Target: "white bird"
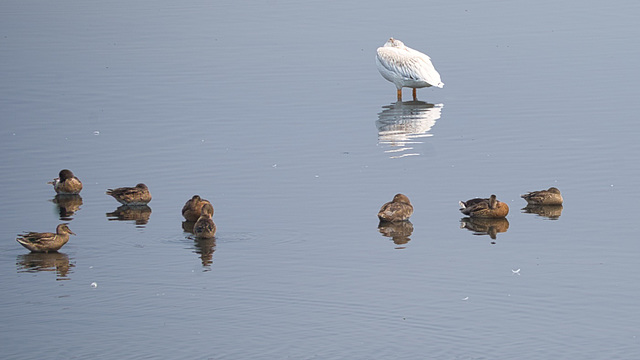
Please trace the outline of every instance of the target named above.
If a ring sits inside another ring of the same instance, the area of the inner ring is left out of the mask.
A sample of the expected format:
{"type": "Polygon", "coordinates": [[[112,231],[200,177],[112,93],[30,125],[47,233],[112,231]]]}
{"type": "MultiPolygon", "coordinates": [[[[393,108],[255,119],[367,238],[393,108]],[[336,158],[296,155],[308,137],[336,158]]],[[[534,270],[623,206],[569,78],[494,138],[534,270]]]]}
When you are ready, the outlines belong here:
{"type": "Polygon", "coordinates": [[[438,73],[431,62],[430,57],[423,53],[405,46],[403,42],[394,38],[390,38],[383,46],[377,49],[376,62],[378,70],[385,79],[395,84],[397,88],[397,97],[398,101],[402,101],[402,88],[405,87],[413,88],[413,99],[417,101],[416,88],[420,88],[434,86],[441,88],[445,85],[441,80],[440,74],[438,73]]]}

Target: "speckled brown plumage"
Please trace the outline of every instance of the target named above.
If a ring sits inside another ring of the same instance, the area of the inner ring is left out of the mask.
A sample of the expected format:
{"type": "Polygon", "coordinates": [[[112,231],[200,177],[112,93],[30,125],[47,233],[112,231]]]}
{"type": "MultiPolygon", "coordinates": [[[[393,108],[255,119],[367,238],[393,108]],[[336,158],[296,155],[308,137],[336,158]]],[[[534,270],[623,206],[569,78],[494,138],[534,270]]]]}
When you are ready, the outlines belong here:
{"type": "Polygon", "coordinates": [[[383,205],[378,213],[378,217],[381,222],[392,222],[403,221],[408,220],[411,216],[413,212],[413,207],[410,202],[409,198],[405,195],[401,194],[396,194],[391,202],[386,203],[383,205]]]}
{"type": "Polygon", "coordinates": [[[491,195],[489,199],[480,198],[476,198],[465,201],[460,201],[459,203],[461,207],[460,210],[463,214],[473,217],[492,218],[502,218],[506,217],[509,211],[509,206],[505,203],[501,202],[496,199],[496,195],[491,195]]]}
{"type": "Polygon", "coordinates": [[[18,235],[16,241],[26,248],[33,252],[54,252],[58,250],[68,242],[70,234],[76,235],[69,229],[67,224],[59,224],[56,229],[56,233],[52,233],[48,232],[44,233],[30,232],[18,235]]]}
{"type": "Polygon", "coordinates": [[[73,172],[67,169],[64,169],[59,172],[59,177],[48,183],[52,185],[57,194],[79,194],[83,187],[82,183],[73,173],[73,172]]]}
{"type": "Polygon", "coordinates": [[[206,203],[211,204],[208,200],[202,199],[199,195],[195,195],[186,202],[182,209],[182,214],[184,218],[188,221],[192,221],[193,222],[197,221],[201,214],[202,205],[206,203]]]}
{"type": "Polygon", "coordinates": [[[209,203],[204,203],[201,208],[201,215],[194,225],[193,231],[197,239],[203,239],[214,238],[216,231],[216,226],[212,219],[212,216],[214,211],[212,205],[209,203]]]}
{"type": "Polygon", "coordinates": [[[541,205],[562,205],[563,199],[560,190],[554,187],[550,187],[549,189],[537,191],[529,192],[520,196],[526,200],[528,204],[541,205]]]}
{"type": "Polygon", "coordinates": [[[139,205],[145,205],[150,202],[152,198],[147,186],[143,183],[139,183],[134,187],[125,187],[113,189],[108,189],[106,194],[111,196],[115,198],[119,203],[126,205],[134,206],[139,205]]]}

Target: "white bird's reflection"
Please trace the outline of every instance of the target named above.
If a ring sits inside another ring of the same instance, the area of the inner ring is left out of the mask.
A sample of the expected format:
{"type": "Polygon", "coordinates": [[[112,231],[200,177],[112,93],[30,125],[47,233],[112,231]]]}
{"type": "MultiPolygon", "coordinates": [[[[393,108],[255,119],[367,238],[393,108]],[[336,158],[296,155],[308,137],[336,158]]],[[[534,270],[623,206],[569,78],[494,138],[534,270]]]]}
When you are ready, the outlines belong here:
{"type": "Polygon", "coordinates": [[[432,104],[420,101],[409,101],[407,102],[399,102],[384,106],[383,111],[378,114],[378,120],[375,122],[378,130],[378,143],[390,147],[385,152],[390,154],[390,158],[399,158],[409,156],[421,155],[414,151],[413,145],[423,143],[422,138],[434,136],[429,132],[441,115],[443,104],[432,104]]]}

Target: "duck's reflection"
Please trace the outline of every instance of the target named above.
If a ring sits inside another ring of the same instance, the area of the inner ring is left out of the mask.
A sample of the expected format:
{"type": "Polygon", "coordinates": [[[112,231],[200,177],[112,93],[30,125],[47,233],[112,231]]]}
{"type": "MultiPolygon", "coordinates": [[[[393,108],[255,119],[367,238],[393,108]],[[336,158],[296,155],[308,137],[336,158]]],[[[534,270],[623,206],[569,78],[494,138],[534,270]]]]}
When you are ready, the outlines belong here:
{"type": "Polygon", "coordinates": [[[413,224],[407,220],[408,221],[394,222],[380,222],[378,229],[380,233],[384,236],[390,238],[397,245],[396,249],[402,249],[406,247],[405,245],[411,240],[410,237],[414,229],[413,224]]]}
{"type": "Polygon", "coordinates": [[[56,280],[69,280],[68,274],[74,272],[71,270],[76,264],[71,263],[68,255],[64,253],[54,252],[50,253],[30,253],[17,256],[16,263],[18,272],[33,272],[48,271],[50,272],[55,271],[57,275],[56,280]]]}
{"type": "Polygon", "coordinates": [[[489,235],[492,239],[496,239],[498,233],[502,233],[507,231],[509,227],[509,221],[505,218],[483,218],[465,217],[460,220],[460,228],[465,228],[475,233],[473,235],[489,235]]]}
{"type": "MultiPolygon", "coordinates": [[[[192,236],[188,236],[187,239],[193,239],[194,253],[201,255],[200,256],[201,260],[204,271],[210,271],[213,260],[212,258],[215,251],[216,243],[215,237],[208,239],[197,239],[192,236]]],[[[192,234],[194,228],[195,222],[191,221],[182,221],[182,227],[183,231],[192,234]]]]}
{"type": "Polygon", "coordinates": [[[522,210],[523,213],[529,213],[536,214],[540,216],[548,218],[552,220],[556,220],[560,217],[562,213],[563,207],[562,205],[533,205],[529,204],[524,208],[522,210]]]}
{"type": "Polygon", "coordinates": [[[195,221],[183,221],[182,224],[183,231],[186,232],[193,234],[195,223],[195,221]]]}
{"type": "Polygon", "coordinates": [[[378,130],[378,143],[390,147],[385,152],[390,154],[391,158],[419,155],[413,148],[413,144],[421,144],[423,138],[433,136],[429,132],[441,115],[443,104],[432,104],[420,101],[410,101],[406,102],[399,102],[383,106],[383,111],[378,114],[378,120],[375,122],[378,130]]]}
{"type": "Polygon", "coordinates": [[[77,194],[57,194],[51,201],[55,204],[59,214],[59,219],[65,221],[69,221],[73,219],[75,212],[79,210],[83,203],[82,197],[77,194]]]}
{"type": "Polygon", "coordinates": [[[105,213],[109,221],[115,220],[122,221],[135,221],[136,226],[143,226],[148,223],[150,216],[152,212],[151,208],[147,205],[135,205],[137,206],[122,205],[112,212],[110,213],[105,213]]]}
{"type": "Polygon", "coordinates": [[[215,251],[216,241],[214,237],[209,239],[194,239],[194,245],[195,253],[200,255],[200,257],[204,271],[210,271],[213,260],[212,258],[215,251]]]}

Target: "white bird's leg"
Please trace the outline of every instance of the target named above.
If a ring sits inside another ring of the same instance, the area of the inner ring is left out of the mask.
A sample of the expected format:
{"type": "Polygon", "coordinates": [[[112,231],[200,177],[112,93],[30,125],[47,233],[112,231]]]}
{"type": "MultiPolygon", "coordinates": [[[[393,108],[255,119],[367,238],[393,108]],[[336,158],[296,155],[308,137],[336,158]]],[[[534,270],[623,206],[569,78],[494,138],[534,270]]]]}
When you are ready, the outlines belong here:
{"type": "Polygon", "coordinates": [[[413,100],[416,101],[417,101],[417,92],[416,90],[418,89],[414,88],[413,89],[413,100]]]}
{"type": "Polygon", "coordinates": [[[402,90],[401,88],[397,90],[397,101],[400,101],[401,103],[402,99],[402,90]]]}

